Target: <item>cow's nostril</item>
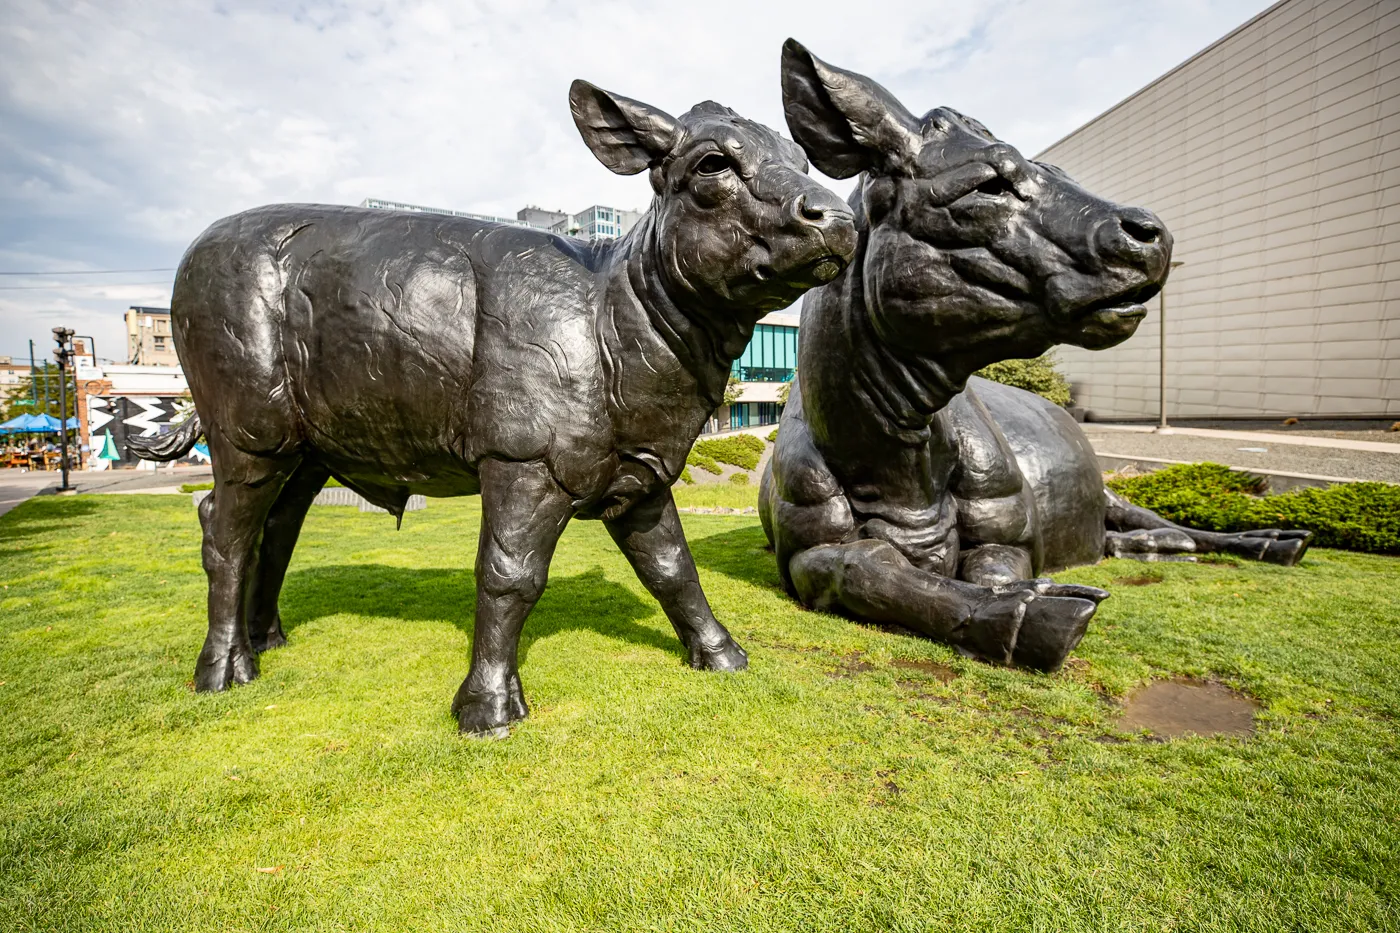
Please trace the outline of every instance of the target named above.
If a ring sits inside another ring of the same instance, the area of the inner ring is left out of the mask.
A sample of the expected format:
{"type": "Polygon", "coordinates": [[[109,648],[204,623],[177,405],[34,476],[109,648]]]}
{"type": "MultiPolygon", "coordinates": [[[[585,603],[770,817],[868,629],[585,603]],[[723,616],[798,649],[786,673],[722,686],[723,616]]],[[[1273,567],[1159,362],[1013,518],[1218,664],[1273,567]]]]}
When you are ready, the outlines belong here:
{"type": "Polygon", "coordinates": [[[1121,218],[1121,226],[1128,235],[1139,242],[1146,244],[1154,243],[1161,237],[1162,229],[1157,223],[1143,219],[1125,218],[1121,218]]]}
{"type": "Polygon", "coordinates": [[[805,220],[813,222],[820,222],[826,219],[826,211],[820,208],[811,206],[806,200],[805,196],[799,196],[797,205],[799,216],[805,220]]]}

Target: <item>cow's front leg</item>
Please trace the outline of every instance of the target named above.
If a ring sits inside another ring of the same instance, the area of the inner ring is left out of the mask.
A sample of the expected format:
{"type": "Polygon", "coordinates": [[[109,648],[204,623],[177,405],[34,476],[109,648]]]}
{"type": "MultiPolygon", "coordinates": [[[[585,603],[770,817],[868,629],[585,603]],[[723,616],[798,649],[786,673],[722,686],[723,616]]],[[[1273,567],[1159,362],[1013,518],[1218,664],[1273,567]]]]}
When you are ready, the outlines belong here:
{"type": "Polygon", "coordinates": [[[510,724],[528,715],[517,668],[517,649],[524,621],[543,591],[557,541],[572,513],[570,496],[556,484],[543,463],[487,460],[480,467],[482,518],[475,572],[477,597],[470,672],[457,693],[452,707],[462,733],[504,738],[510,724]]]}
{"type": "Polygon", "coordinates": [[[635,505],[620,517],[605,521],[608,530],[648,591],[657,599],[688,652],[690,665],[696,669],[735,671],[747,668],[747,655],[713,614],[699,582],[694,562],[686,541],[670,489],[666,488],[635,505]]]}

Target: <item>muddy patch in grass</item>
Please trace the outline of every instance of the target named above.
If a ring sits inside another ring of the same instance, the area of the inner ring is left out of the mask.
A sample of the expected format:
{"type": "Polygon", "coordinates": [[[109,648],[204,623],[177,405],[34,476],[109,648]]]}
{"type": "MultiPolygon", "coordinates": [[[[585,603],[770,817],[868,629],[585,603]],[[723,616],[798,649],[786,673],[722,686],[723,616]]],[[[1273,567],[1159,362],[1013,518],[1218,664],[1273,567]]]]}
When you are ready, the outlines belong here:
{"type": "Polygon", "coordinates": [[[1256,702],[1220,684],[1186,679],[1154,681],[1129,699],[1117,724],[1119,729],[1130,732],[1145,729],[1160,737],[1175,738],[1190,734],[1206,737],[1216,736],[1249,737],[1254,734],[1254,714],[1257,708],[1256,702]]]}
{"type": "Polygon", "coordinates": [[[827,672],[827,676],[833,679],[846,679],[875,669],[874,665],[862,659],[860,651],[837,659],[838,667],[834,670],[827,672]]]}
{"type": "Polygon", "coordinates": [[[1141,574],[1118,578],[1113,582],[1119,585],[1130,586],[1144,586],[1162,583],[1164,578],[1160,575],[1154,574],[1141,574]]]}
{"type": "Polygon", "coordinates": [[[892,663],[894,667],[915,672],[929,678],[945,684],[950,682],[958,676],[957,672],[944,663],[929,660],[915,659],[895,659],[892,663]]]}

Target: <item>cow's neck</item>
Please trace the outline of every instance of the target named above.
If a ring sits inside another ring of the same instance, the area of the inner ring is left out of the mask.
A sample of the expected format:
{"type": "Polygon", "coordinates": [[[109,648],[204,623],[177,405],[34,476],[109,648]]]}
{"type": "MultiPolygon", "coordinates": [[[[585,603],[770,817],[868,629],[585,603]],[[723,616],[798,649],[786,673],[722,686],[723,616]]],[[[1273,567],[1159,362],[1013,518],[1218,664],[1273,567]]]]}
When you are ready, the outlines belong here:
{"type": "Polygon", "coordinates": [[[666,255],[659,241],[654,213],[649,212],[634,229],[626,244],[626,274],[630,289],[653,332],[661,339],[674,357],[695,380],[708,414],[721,404],[732,365],[750,341],[759,315],[717,305],[713,299],[707,301],[681,281],[673,263],[666,255]]]}
{"type": "Polygon", "coordinates": [[[659,438],[666,438],[665,449],[652,450],[665,464],[665,472],[678,474],[694,440],[709,415],[721,404],[732,364],[750,340],[759,315],[714,306],[676,282],[672,264],[661,251],[652,214],[648,213],[626,237],[614,242],[602,267],[598,323],[610,412],[622,448],[643,443],[654,446],[659,438]]]}
{"type": "Polygon", "coordinates": [[[966,377],[951,374],[940,361],[916,358],[893,351],[878,335],[869,321],[860,273],[861,249],[844,278],[811,294],[804,309],[800,367],[803,404],[822,455],[841,477],[847,491],[858,497],[865,491],[894,508],[928,514],[931,521],[945,501],[949,479],[957,457],[956,442],[938,414],[961,389],[966,377]]]}

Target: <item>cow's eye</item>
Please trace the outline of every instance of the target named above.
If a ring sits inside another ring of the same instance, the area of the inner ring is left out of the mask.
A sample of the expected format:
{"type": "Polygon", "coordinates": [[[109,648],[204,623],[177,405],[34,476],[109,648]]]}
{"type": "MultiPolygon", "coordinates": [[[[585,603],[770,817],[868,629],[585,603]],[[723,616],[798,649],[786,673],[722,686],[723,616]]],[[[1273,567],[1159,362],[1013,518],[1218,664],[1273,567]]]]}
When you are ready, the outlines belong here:
{"type": "Polygon", "coordinates": [[[694,169],[699,175],[712,176],[719,175],[729,171],[730,167],[728,160],[723,156],[716,153],[712,153],[702,158],[694,169]]]}
{"type": "Polygon", "coordinates": [[[997,175],[977,186],[976,190],[980,193],[992,196],[999,196],[1014,193],[1012,186],[1001,176],[997,175]]]}

